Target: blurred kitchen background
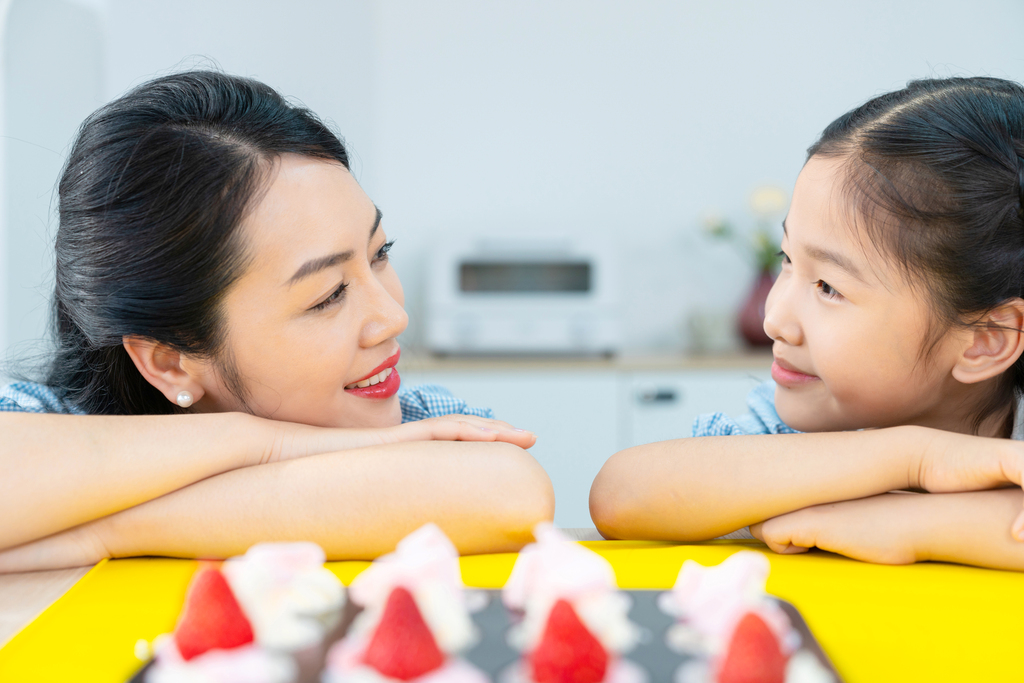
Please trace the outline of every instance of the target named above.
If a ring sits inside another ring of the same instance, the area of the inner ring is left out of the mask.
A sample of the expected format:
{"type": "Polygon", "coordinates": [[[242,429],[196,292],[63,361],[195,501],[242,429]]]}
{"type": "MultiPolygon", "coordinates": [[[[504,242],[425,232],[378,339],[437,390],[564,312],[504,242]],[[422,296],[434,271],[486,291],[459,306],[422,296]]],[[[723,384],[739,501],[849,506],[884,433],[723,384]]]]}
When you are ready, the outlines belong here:
{"type": "Polygon", "coordinates": [[[435,381],[541,436],[533,451],[555,480],[559,525],[590,526],[585,500],[590,482],[606,457],[628,445],[688,435],[694,414],[716,410],[741,412],[746,391],[768,377],[769,355],[748,351],[734,330],[738,312],[757,285],[759,267],[742,245],[762,219],[775,231],[807,147],[828,122],[866,99],[923,76],[988,75],[1024,80],[1024,4],[1018,0],[695,2],[659,0],[178,0],[0,0],[0,346],[7,361],[30,358],[44,348],[57,177],[76,127],[95,107],[153,76],[199,65],[261,79],[329,120],[349,145],[357,178],[382,210],[412,322],[403,338],[405,382],[435,381]],[[784,203],[777,216],[758,215],[756,198],[777,187],[784,203]],[[554,292],[518,292],[518,285],[544,280],[554,292]],[[725,223],[738,235],[731,241],[711,234],[725,223]],[[487,346],[488,333],[507,347],[487,346]]]}

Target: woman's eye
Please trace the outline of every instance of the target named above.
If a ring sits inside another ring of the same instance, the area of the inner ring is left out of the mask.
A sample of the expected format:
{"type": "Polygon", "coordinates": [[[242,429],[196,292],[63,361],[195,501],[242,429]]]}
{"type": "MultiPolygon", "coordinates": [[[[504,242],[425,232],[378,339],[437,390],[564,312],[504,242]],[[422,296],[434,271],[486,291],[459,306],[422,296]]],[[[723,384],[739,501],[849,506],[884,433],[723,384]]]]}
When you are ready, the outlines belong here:
{"type": "Polygon", "coordinates": [[[783,264],[790,264],[791,262],[789,256],[783,251],[779,251],[776,255],[775,253],[776,258],[780,258],[783,264]]]}
{"type": "Polygon", "coordinates": [[[324,309],[341,300],[348,285],[343,283],[325,299],[311,308],[310,311],[319,311],[324,309]]]}
{"type": "Polygon", "coordinates": [[[373,262],[383,262],[389,259],[388,255],[395,242],[396,241],[392,240],[383,244],[376,254],[373,262]]]}
{"type": "Polygon", "coordinates": [[[838,299],[843,298],[841,294],[825,281],[819,280],[816,284],[819,288],[823,296],[829,299],[838,299]]]}

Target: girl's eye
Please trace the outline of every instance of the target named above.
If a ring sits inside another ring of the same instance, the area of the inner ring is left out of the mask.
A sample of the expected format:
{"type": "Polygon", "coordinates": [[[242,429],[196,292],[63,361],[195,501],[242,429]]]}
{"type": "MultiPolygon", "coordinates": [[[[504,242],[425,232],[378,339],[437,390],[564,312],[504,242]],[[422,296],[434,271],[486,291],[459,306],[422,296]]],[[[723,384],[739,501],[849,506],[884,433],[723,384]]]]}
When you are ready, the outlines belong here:
{"type": "Polygon", "coordinates": [[[343,299],[345,291],[348,285],[346,283],[342,283],[325,299],[321,302],[313,306],[310,310],[313,311],[318,311],[323,310],[328,307],[343,299]]]}
{"type": "Polygon", "coordinates": [[[384,262],[390,260],[388,255],[395,242],[396,241],[392,240],[383,244],[376,254],[374,260],[375,263],[380,262],[384,262]]]}
{"type": "Polygon", "coordinates": [[[818,280],[816,284],[819,288],[823,296],[829,299],[841,299],[842,295],[830,285],[826,282],[822,280],[818,280]]]}
{"type": "Polygon", "coordinates": [[[779,251],[776,255],[775,253],[776,258],[780,258],[783,264],[790,264],[791,261],[788,255],[783,251],[779,251]]]}

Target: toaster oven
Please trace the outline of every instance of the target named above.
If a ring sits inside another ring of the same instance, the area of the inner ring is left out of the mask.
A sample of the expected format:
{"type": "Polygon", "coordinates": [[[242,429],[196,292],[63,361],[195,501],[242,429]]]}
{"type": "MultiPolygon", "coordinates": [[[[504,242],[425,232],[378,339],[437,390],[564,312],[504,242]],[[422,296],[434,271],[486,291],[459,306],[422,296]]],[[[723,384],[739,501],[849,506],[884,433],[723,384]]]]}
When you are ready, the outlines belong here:
{"type": "Polygon", "coordinates": [[[509,238],[442,242],[436,247],[428,267],[426,293],[426,348],[438,354],[555,354],[610,355],[619,351],[621,340],[618,287],[612,249],[598,241],[545,238],[509,238]]]}

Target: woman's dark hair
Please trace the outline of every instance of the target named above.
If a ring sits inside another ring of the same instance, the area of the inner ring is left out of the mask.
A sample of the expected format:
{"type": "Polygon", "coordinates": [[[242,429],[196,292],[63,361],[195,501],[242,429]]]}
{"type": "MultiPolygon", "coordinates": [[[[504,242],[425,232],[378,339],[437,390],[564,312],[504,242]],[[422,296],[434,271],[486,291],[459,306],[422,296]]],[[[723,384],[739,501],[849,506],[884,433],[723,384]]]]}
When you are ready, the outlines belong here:
{"type": "MultiPolygon", "coordinates": [[[[1013,82],[989,77],[912,81],[906,88],[874,98],[830,124],[807,153],[811,156],[843,158],[845,193],[871,242],[917,282],[923,283],[940,323],[933,331],[931,349],[941,333],[952,326],[977,324],[985,314],[1010,299],[1024,296],[1024,87],[1013,82]]],[[[1002,376],[1000,390],[976,415],[975,430],[987,416],[1011,404],[1024,389],[1024,357],[1002,376]]]]}
{"type": "Polygon", "coordinates": [[[223,346],[224,332],[221,310],[222,298],[247,265],[244,246],[238,227],[265,184],[272,161],[281,154],[293,153],[349,165],[345,144],[309,110],[292,105],[266,84],[213,71],[192,71],[155,79],[136,88],[90,115],[82,125],[59,182],[59,226],[56,238],[54,317],[55,352],[46,381],[69,405],[96,414],[148,414],[181,412],[141,376],[121,343],[124,336],[139,336],[194,356],[218,360],[230,390],[244,401],[244,388],[223,346]]]}

